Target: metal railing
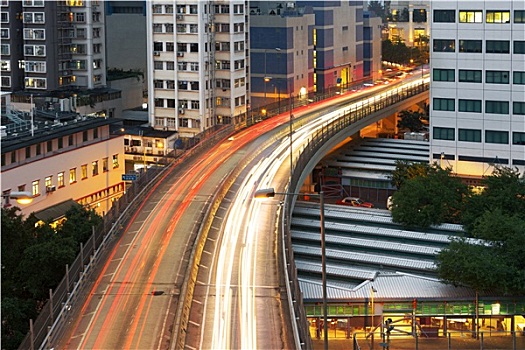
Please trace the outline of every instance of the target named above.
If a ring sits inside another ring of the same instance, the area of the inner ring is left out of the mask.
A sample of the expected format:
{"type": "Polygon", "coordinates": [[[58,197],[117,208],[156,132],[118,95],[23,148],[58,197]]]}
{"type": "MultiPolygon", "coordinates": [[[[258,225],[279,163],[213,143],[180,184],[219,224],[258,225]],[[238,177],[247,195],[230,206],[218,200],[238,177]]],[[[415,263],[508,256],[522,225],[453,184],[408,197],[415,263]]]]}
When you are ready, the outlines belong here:
{"type": "Polygon", "coordinates": [[[89,278],[95,269],[98,262],[103,261],[145,200],[157,184],[178,166],[184,166],[193,157],[197,156],[214,145],[220,140],[225,138],[234,131],[234,127],[230,125],[212,130],[208,130],[205,135],[197,135],[200,141],[178,158],[164,157],[160,163],[166,164],[162,167],[152,167],[140,173],[137,178],[125,192],[113,205],[103,219],[103,223],[98,227],[93,227],[93,233],[86,243],[80,245],[80,253],[71,264],[65,266],[65,276],[55,289],[49,291],[49,299],[43,307],[35,321],[30,320],[30,330],[19,347],[20,350],[53,348],[53,343],[64,331],[63,326],[76,302],[89,284],[89,278]]]}
{"type": "MultiPolygon", "coordinates": [[[[370,116],[374,113],[408,99],[426,91],[430,88],[428,83],[418,85],[411,87],[400,88],[390,92],[385,96],[366,103],[360,107],[346,110],[339,118],[329,123],[322,126],[317,132],[313,134],[308,142],[304,147],[300,155],[295,160],[293,175],[289,187],[289,192],[296,193],[300,190],[301,182],[301,178],[310,165],[316,154],[327,141],[338,134],[343,132],[357,122],[365,118],[370,116]]],[[[301,348],[308,349],[312,348],[307,318],[299,285],[292,244],[291,232],[290,231],[291,215],[296,200],[296,196],[287,196],[284,204],[285,206],[283,218],[284,222],[283,224],[285,245],[284,256],[284,266],[286,266],[289,279],[293,309],[292,320],[298,322],[297,329],[299,333],[300,344],[298,344],[301,348]]]]}

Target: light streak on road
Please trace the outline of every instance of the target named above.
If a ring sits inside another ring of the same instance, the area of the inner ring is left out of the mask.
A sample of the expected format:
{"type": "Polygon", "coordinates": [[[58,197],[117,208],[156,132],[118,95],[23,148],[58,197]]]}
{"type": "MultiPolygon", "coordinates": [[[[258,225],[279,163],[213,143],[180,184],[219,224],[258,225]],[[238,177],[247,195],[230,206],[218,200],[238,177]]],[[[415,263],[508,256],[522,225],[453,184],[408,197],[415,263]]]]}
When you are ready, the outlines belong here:
{"type": "Polygon", "coordinates": [[[245,349],[264,348],[266,339],[257,339],[257,328],[267,315],[256,315],[256,297],[258,288],[266,282],[259,277],[256,244],[259,238],[261,222],[268,214],[268,208],[253,199],[254,192],[258,189],[276,187],[282,182],[276,179],[280,171],[282,177],[290,172],[283,170],[291,151],[293,156],[306,145],[312,134],[319,130],[325,125],[335,120],[351,110],[355,110],[391,96],[397,89],[411,87],[421,84],[421,79],[412,79],[407,82],[385,90],[377,94],[320,116],[311,122],[294,130],[292,149],[290,151],[289,134],[284,137],[272,152],[255,164],[249,174],[243,181],[235,196],[224,222],[223,238],[218,249],[218,255],[215,279],[216,292],[211,347],[215,349],[224,349],[234,347],[245,349]],[[236,301],[232,290],[237,290],[236,301]],[[236,334],[238,339],[231,339],[236,334]]]}

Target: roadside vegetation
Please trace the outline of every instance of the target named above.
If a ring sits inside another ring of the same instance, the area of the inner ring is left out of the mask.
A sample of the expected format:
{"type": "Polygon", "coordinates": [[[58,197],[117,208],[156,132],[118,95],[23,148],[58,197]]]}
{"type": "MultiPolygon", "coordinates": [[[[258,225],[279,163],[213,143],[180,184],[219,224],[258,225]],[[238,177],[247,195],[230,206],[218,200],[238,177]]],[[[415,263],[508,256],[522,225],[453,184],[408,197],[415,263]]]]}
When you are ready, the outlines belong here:
{"type": "Polygon", "coordinates": [[[493,173],[483,179],[481,191],[467,187],[460,179],[453,174],[450,168],[442,169],[436,164],[410,163],[399,161],[392,175],[392,184],[399,189],[393,196],[392,216],[394,221],[406,227],[424,229],[444,223],[452,223],[461,224],[466,232],[464,237],[454,238],[448,248],[441,251],[437,258],[438,276],[445,282],[455,285],[464,285],[479,291],[492,291],[505,295],[525,295],[525,217],[525,177],[516,170],[508,167],[496,167],[493,173]],[[469,242],[467,238],[479,239],[478,243],[469,242]]]}
{"type": "Polygon", "coordinates": [[[72,263],[80,251],[80,243],[86,243],[92,233],[92,226],[97,226],[102,222],[102,218],[92,211],[78,205],[72,207],[66,214],[66,219],[54,229],[47,223],[40,225],[37,218],[32,214],[24,218],[16,207],[1,210],[1,277],[2,281],[1,290],[1,305],[2,331],[1,335],[2,349],[17,349],[29,330],[29,319],[35,320],[42,308],[49,298],[49,290],[55,288],[65,275],[65,266],[72,263]]]}

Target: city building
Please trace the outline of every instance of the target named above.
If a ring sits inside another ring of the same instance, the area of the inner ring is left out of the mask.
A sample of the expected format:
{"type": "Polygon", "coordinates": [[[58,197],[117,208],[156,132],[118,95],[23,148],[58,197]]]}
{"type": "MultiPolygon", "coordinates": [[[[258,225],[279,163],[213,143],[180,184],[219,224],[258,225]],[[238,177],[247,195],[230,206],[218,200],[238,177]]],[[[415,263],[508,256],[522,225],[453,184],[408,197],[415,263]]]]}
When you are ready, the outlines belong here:
{"type": "Polygon", "coordinates": [[[271,103],[279,103],[281,99],[287,99],[292,96],[300,98],[307,98],[309,92],[314,91],[313,49],[313,34],[315,19],[311,6],[297,7],[295,2],[257,1],[250,1],[250,21],[251,95],[252,109],[271,103]]]}
{"type": "Polygon", "coordinates": [[[189,138],[205,130],[224,124],[237,124],[245,120],[247,108],[249,104],[249,61],[249,18],[245,1],[155,1],[147,2],[146,12],[147,28],[148,92],[149,124],[156,129],[179,132],[180,137],[189,138]]]}
{"type": "Polygon", "coordinates": [[[1,69],[2,73],[1,86],[2,91],[16,92],[22,90],[38,92],[60,90],[68,90],[73,88],[92,89],[106,86],[104,8],[99,1],[83,0],[53,1],[32,0],[28,1],[1,1],[1,69]]]}
{"type": "Polygon", "coordinates": [[[431,48],[431,87],[430,92],[431,160],[450,167],[459,175],[468,175],[478,177],[491,174],[495,165],[517,168],[522,174],[525,170],[525,1],[483,1],[466,3],[462,1],[431,1],[431,48]]]}
{"type": "Polygon", "coordinates": [[[27,215],[57,206],[64,208],[63,203],[72,200],[96,211],[102,215],[110,209],[113,202],[125,192],[125,183],[121,180],[124,173],[124,136],[110,135],[110,126],[120,120],[110,118],[88,117],[66,112],[48,113],[40,111],[31,114],[12,110],[8,113],[2,114],[1,168],[2,178],[2,194],[4,207],[13,205],[10,194],[14,192],[29,192],[32,202],[24,205],[16,204],[20,208],[23,215],[27,215]]]}
{"type": "Polygon", "coordinates": [[[430,17],[428,13],[431,1],[427,0],[410,1],[404,0],[402,1],[392,1],[390,4],[391,13],[389,17],[388,28],[388,38],[393,42],[401,42],[410,47],[417,47],[426,50],[428,45],[428,41],[430,34],[430,17]]]}
{"type": "Polygon", "coordinates": [[[363,27],[363,12],[364,2],[352,1],[347,2],[339,1],[296,1],[297,6],[311,6],[315,15],[315,23],[312,35],[314,49],[313,58],[314,75],[313,79],[315,91],[320,91],[350,84],[355,81],[361,81],[363,77],[373,72],[365,72],[364,58],[363,27]]]}

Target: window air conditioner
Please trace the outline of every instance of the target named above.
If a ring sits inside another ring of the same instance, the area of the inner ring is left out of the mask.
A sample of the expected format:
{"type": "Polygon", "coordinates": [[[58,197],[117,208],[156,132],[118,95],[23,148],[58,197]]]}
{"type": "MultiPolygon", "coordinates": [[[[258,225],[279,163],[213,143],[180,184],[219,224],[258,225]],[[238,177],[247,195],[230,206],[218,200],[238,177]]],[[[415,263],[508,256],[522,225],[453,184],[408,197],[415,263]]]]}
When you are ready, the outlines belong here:
{"type": "Polygon", "coordinates": [[[184,112],[185,112],[183,108],[180,108],[179,110],[179,114],[184,114],[184,112]]]}
{"type": "Polygon", "coordinates": [[[155,51],[153,52],[154,56],[160,56],[160,51],[155,51]]]}
{"type": "Polygon", "coordinates": [[[184,57],[184,52],[177,52],[177,57],[184,57]]]}
{"type": "Polygon", "coordinates": [[[176,16],[176,19],[179,20],[183,20],[184,17],[182,16],[184,15],[180,15],[180,14],[176,16]]]}
{"type": "Polygon", "coordinates": [[[46,192],[52,192],[56,191],[56,186],[54,185],[50,185],[52,186],[47,186],[46,188],[46,192]]]}

